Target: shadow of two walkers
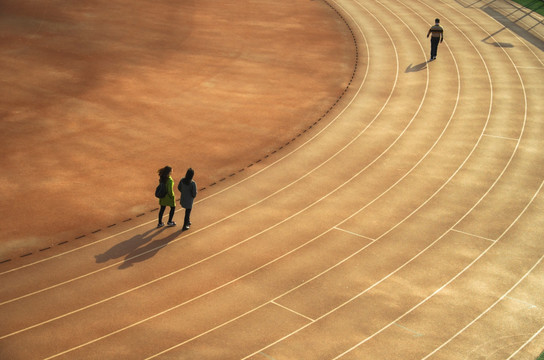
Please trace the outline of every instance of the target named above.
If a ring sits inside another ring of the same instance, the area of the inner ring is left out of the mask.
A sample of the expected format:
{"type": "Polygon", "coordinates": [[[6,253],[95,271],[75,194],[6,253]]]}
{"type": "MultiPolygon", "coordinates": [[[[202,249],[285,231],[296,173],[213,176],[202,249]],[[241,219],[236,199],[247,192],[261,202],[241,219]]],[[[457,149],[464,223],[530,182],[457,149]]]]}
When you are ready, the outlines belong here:
{"type": "Polygon", "coordinates": [[[152,241],[155,237],[163,232],[166,228],[155,228],[137,235],[114,246],[104,253],[95,256],[96,263],[104,263],[108,261],[125,257],[124,261],[119,267],[119,269],[125,269],[133,266],[134,263],[141,262],[149,259],[155,255],[170,242],[178,237],[182,233],[182,229],[179,230],[171,234],[164,238],[152,241]]]}

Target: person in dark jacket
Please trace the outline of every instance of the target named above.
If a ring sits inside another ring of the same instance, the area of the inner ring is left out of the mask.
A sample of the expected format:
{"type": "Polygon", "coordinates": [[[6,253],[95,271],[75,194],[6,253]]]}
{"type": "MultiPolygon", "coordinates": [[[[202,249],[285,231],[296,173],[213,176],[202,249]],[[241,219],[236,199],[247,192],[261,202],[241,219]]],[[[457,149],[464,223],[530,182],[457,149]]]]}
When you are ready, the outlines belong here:
{"type": "Polygon", "coordinates": [[[175,206],[174,181],[171,176],[173,170],[170,166],[166,166],[158,170],[159,177],[159,181],[166,185],[167,192],[165,196],[159,199],[160,209],[158,217],[158,227],[164,226],[164,223],[162,221],[163,216],[166,206],[170,207],[169,219],[167,225],[168,226],[175,226],[176,224],[173,220],[174,215],[175,211],[175,206]]]}
{"type": "Polygon", "coordinates": [[[191,168],[189,168],[186,173],[185,178],[181,179],[178,185],[178,189],[181,193],[180,204],[185,210],[185,216],[184,221],[183,230],[188,230],[191,224],[190,220],[190,216],[193,204],[194,199],[197,194],[197,189],[195,181],[193,181],[194,174],[194,170],[191,168]]]}
{"type": "Polygon", "coordinates": [[[431,37],[431,54],[430,61],[435,60],[437,55],[437,52],[438,44],[443,42],[443,29],[440,25],[440,21],[437,17],[437,19],[435,19],[435,25],[432,26],[429,30],[427,34],[427,38],[431,37]]]}

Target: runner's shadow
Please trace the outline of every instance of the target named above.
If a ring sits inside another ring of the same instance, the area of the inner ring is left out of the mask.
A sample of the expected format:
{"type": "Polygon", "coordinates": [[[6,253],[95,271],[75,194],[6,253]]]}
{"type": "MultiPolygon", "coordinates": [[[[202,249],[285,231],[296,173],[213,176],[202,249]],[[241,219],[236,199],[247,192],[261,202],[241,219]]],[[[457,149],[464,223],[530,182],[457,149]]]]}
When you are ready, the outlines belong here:
{"type": "Polygon", "coordinates": [[[406,68],[405,73],[413,72],[417,72],[426,69],[427,65],[427,61],[423,62],[414,66],[411,64],[406,68]]]}
{"type": "Polygon", "coordinates": [[[487,40],[488,38],[484,39],[481,41],[487,44],[492,45],[499,48],[513,48],[514,46],[514,45],[510,43],[498,42],[488,42],[487,40]]]}
{"type": "Polygon", "coordinates": [[[142,234],[135,235],[135,236],[129,239],[117,244],[104,253],[103,254],[95,255],[96,263],[104,263],[108,261],[113,259],[117,259],[131,253],[141,246],[149,242],[154,237],[164,230],[164,228],[162,228],[155,232],[156,229],[152,229],[147,231],[142,234]]]}
{"type": "Polygon", "coordinates": [[[164,238],[163,239],[155,240],[143,247],[136,248],[131,252],[127,254],[123,263],[119,267],[119,269],[126,269],[132,267],[136,263],[145,261],[151,258],[156,255],[159,251],[165,247],[172,241],[179,237],[184,230],[180,229],[164,238]]]}

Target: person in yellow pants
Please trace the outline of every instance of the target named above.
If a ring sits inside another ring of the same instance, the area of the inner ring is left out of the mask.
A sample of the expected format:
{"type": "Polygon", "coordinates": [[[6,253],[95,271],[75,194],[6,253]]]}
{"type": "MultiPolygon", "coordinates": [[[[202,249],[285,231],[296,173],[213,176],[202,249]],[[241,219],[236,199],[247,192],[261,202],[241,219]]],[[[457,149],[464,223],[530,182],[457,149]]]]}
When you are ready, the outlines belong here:
{"type": "Polygon", "coordinates": [[[166,206],[170,207],[169,219],[167,225],[168,226],[175,226],[176,224],[173,220],[176,205],[175,202],[174,185],[174,181],[171,176],[173,170],[170,166],[166,166],[158,170],[160,182],[166,185],[166,195],[159,200],[160,209],[158,219],[158,223],[157,227],[161,227],[164,226],[162,219],[166,206]]]}

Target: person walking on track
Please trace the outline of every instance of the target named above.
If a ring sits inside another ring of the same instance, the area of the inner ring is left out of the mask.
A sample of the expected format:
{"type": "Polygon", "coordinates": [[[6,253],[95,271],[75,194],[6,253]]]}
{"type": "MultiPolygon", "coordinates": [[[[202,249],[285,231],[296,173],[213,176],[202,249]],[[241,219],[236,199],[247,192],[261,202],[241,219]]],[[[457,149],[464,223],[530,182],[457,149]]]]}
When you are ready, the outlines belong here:
{"type": "Polygon", "coordinates": [[[437,55],[437,50],[439,42],[441,43],[443,40],[443,28],[439,25],[440,21],[437,17],[435,20],[435,25],[432,26],[429,30],[427,34],[427,39],[430,35],[431,37],[431,54],[430,61],[435,60],[437,55]]]}
{"type": "Polygon", "coordinates": [[[193,204],[194,199],[197,194],[197,189],[195,181],[193,181],[194,174],[194,170],[191,168],[189,168],[186,173],[185,178],[181,179],[178,185],[178,189],[181,193],[181,197],[180,202],[181,206],[185,209],[185,216],[184,221],[183,230],[188,230],[191,224],[190,220],[190,216],[193,204]]]}
{"type": "Polygon", "coordinates": [[[162,221],[163,215],[167,205],[170,207],[169,219],[167,225],[168,226],[177,226],[173,219],[175,211],[175,206],[174,181],[171,176],[173,170],[170,166],[166,166],[158,170],[159,178],[160,183],[165,184],[166,188],[166,195],[159,199],[160,209],[158,217],[158,227],[162,227],[165,225],[162,221]]]}

